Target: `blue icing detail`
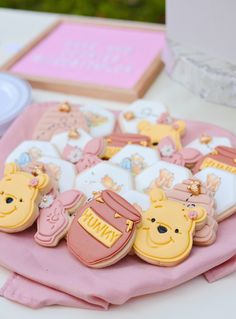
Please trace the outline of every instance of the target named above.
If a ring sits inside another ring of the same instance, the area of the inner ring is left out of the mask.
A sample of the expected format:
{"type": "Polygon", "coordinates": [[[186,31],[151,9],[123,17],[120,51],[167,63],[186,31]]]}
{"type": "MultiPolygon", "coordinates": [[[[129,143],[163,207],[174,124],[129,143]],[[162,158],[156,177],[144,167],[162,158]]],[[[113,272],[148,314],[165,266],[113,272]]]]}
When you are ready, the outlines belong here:
{"type": "Polygon", "coordinates": [[[21,153],[18,159],[15,160],[16,164],[17,164],[22,167],[26,166],[26,165],[32,161],[32,159],[30,155],[28,154],[30,153],[25,152],[23,153],[21,153]]]}
{"type": "Polygon", "coordinates": [[[124,158],[121,163],[121,167],[127,170],[132,170],[132,162],[130,158],[124,158]]]}

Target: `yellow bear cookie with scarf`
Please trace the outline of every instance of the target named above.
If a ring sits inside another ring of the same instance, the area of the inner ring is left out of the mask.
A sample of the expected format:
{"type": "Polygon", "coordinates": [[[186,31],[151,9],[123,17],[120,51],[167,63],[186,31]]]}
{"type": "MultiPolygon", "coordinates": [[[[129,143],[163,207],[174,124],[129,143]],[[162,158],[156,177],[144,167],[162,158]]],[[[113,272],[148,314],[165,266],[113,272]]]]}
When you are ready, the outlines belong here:
{"type": "Polygon", "coordinates": [[[154,189],[150,194],[151,202],[151,206],[142,216],[142,221],[138,228],[134,244],[134,251],[139,257],[149,263],[161,266],[173,266],[178,264],[188,257],[191,251],[193,244],[193,236],[195,230],[202,227],[206,222],[207,214],[205,209],[200,206],[197,206],[193,208],[184,206],[182,203],[167,199],[163,190],[159,189],[154,189]]]}
{"type": "Polygon", "coordinates": [[[47,193],[51,187],[48,175],[39,170],[34,175],[20,170],[15,163],[10,163],[5,165],[4,177],[0,181],[0,231],[11,233],[22,231],[31,226],[38,216],[38,205],[43,194],[47,193]]]}

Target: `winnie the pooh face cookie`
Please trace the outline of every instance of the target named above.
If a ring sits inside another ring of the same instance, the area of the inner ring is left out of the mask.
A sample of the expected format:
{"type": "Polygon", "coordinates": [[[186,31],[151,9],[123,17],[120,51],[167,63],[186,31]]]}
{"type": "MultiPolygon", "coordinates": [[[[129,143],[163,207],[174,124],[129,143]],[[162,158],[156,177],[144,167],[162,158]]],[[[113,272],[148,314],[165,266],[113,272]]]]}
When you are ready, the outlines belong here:
{"type": "Polygon", "coordinates": [[[154,189],[151,193],[151,206],[143,215],[143,220],[141,224],[138,228],[136,238],[134,244],[134,251],[140,258],[152,264],[163,266],[172,266],[177,264],[187,258],[191,251],[193,243],[193,236],[196,225],[204,224],[206,220],[206,213],[205,209],[199,206],[192,208],[188,208],[181,203],[170,200],[167,199],[164,192],[160,189],[154,189]]]}
{"type": "Polygon", "coordinates": [[[5,167],[4,177],[0,181],[0,231],[11,233],[18,232],[24,230],[32,225],[38,215],[38,209],[37,205],[41,199],[42,193],[49,191],[50,187],[48,174],[40,173],[36,176],[26,172],[20,171],[15,163],[8,163],[5,167]]]}
{"type": "Polygon", "coordinates": [[[182,148],[181,141],[181,136],[184,134],[186,126],[185,122],[179,120],[174,122],[170,124],[154,124],[146,120],[141,120],[138,125],[138,129],[139,133],[147,136],[150,137],[151,141],[152,144],[156,144],[158,143],[164,138],[168,136],[172,138],[172,139],[175,144],[177,150],[179,150],[182,148]]]}

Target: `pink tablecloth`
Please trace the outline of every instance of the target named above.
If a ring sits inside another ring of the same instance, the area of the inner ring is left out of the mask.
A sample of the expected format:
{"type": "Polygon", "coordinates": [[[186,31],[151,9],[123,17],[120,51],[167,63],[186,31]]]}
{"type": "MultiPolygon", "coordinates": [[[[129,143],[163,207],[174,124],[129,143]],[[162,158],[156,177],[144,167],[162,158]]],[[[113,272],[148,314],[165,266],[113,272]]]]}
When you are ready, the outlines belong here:
{"type": "MultiPolygon", "coordinates": [[[[236,238],[235,234],[236,224],[236,214],[220,224],[216,243],[208,247],[194,247],[189,258],[178,266],[168,268],[152,266],[133,256],[128,256],[114,266],[103,269],[91,269],[84,266],[69,253],[64,242],[54,249],[41,247],[34,242],[33,237],[35,230],[34,226],[30,229],[19,234],[12,235],[0,233],[0,264],[14,272],[0,291],[1,295],[7,298],[34,308],[55,304],[94,309],[108,309],[110,304],[119,305],[134,297],[165,290],[176,286],[201,274],[205,274],[208,281],[213,281],[236,270],[236,238]]],[[[2,173],[4,160],[11,150],[22,141],[30,138],[37,120],[49,104],[40,104],[28,108],[14,123],[0,142],[0,151],[1,173],[2,173]]],[[[213,135],[228,136],[232,142],[236,147],[236,136],[222,129],[203,123],[187,121],[188,130],[183,142],[187,143],[204,132],[213,135]]]]}

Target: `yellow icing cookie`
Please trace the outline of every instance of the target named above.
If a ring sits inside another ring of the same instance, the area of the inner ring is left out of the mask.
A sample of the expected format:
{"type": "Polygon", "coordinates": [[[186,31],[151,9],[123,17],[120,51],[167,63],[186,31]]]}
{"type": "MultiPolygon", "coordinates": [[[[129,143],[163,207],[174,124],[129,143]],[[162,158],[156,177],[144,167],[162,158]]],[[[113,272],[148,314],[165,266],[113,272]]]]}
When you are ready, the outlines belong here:
{"type": "Polygon", "coordinates": [[[10,163],[5,165],[4,177],[0,181],[0,231],[11,233],[18,232],[24,230],[32,225],[38,215],[38,205],[43,193],[50,190],[49,176],[39,171],[36,176],[26,172],[20,171],[15,163],[10,163]]]}
{"type": "Polygon", "coordinates": [[[184,134],[186,126],[185,122],[183,121],[178,120],[171,124],[154,124],[146,120],[141,120],[138,125],[138,129],[139,133],[147,136],[151,139],[151,143],[154,144],[160,143],[158,142],[165,137],[170,136],[173,140],[176,146],[177,150],[179,150],[182,148],[181,141],[181,136],[184,134]]]}
{"type": "Polygon", "coordinates": [[[202,227],[206,221],[207,214],[204,208],[197,206],[193,208],[189,208],[178,202],[167,199],[163,190],[159,189],[155,189],[150,193],[151,201],[151,206],[142,216],[143,218],[141,223],[138,228],[134,244],[134,251],[140,258],[152,264],[163,266],[172,266],[177,264],[184,260],[190,253],[192,248],[194,231],[197,226],[202,227]]]}

